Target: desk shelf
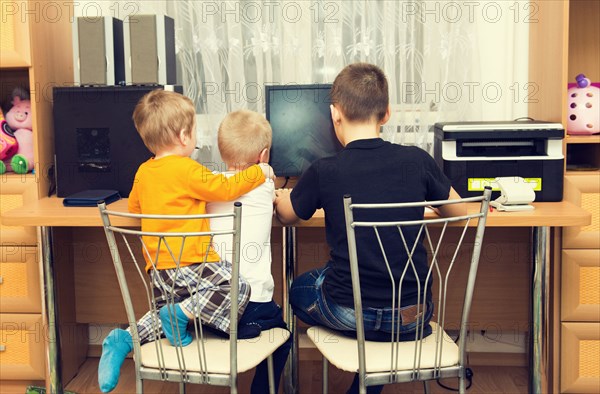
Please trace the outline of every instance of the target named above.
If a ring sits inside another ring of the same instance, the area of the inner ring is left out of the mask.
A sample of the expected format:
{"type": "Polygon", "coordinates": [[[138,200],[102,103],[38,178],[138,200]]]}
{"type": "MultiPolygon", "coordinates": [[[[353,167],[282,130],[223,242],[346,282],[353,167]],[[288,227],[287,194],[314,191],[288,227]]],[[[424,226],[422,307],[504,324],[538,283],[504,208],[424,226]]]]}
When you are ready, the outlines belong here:
{"type": "Polygon", "coordinates": [[[567,135],[565,142],[568,144],[600,144],[600,134],[597,134],[593,135],[586,136],[582,135],[567,135]]]}

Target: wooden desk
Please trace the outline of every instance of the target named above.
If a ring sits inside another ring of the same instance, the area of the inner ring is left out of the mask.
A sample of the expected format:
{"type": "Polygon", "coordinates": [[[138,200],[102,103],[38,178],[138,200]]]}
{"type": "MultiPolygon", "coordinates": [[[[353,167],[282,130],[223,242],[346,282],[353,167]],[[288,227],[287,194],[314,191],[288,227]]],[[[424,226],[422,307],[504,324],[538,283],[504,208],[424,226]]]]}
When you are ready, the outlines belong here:
{"type": "MultiPolygon", "coordinates": [[[[486,227],[532,227],[531,253],[533,264],[532,306],[530,319],[532,330],[531,348],[529,353],[531,365],[531,392],[542,392],[547,381],[548,365],[548,344],[547,331],[550,326],[548,319],[549,311],[549,294],[550,228],[588,225],[591,221],[591,214],[567,201],[556,203],[534,203],[535,210],[527,212],[489,212],[486,227]]],[[[55,308],[54,264],[52,254],[52,227],[101,227],[101,220],[97,208],[67,208],[62,206],[62,198],[45,198],[8,212],[1,217],[4,225],[41,226],[43,247],[42,255],[44,268],[45,293],[49,328],[49,337],[57,339],[49,342],[49,367],[60,371],[60,339],[57,333],[57,314],[55,308]]],[[[273,226],[282,227],[284,256],[284,298],[293,278],[293,274],[296,261],[296,229],[304,227],[324,227],[323,212],[318,212],[311,220],[302,222],[293,227],[284,227],[277,223],[273,226]]],[[[287,393],[297,391],[297,372],[293,368],[299,364],[294,362],[289,364],[284,388],[287,393]]],[[[63,391],[59,373],[54,372],[49,375],[58,377],[51,384],[54,392],[59,393],[63,391]]],[[[120,200],[110,205],[110,210],[127,211],[127,200],[120,200]]],[[[139,226],[139,222],[130,219],[120,218],[118,224],[132,227],[139,226]]],[[[295,329],[293,316],[288,305],[284,313],[291,329],[295,329]]],[[[467,206],[470,212],[478,209],[476,204],[467,206]]],[[[297,349],[293,349],[291,357],[297,359],[297,349]]],[[[425,216],[435,216],[431,212],[425,216]]],[[[284,299],[285,306],[288,299],[284,299]]]]}
{"type": "MultiPolygon", "coordinates": [[[[2,217],[2,224],[9,225],[51,227],[102,227],[101,220],[97,208],[93,207],[80,208],[76,207],[63,207],[61,198],[50,197],[41,199],[5,213],[2,217]]],[[[487,215],[487,227],[521,227],[542,226],[557,227],[580,226],[589,224],[591,220],[591,214],[568,201],[550,203],[534,203],[535,210],[526,212],[499,212],[495,210],[487,215]]],[[[323,211],[319,210],[310,220],[298,223],[294,227],[325,227],[323,211]]],[[[127,199],[123,199],[109,205],[110,210],[127,212],[127,199]]],[[[139,221],[126,218],[114,218],[115,225],[139,226],[139,221]]],[[[468,204],[468,213],[478,211],[478,204],[468,204]]],[[[435,217],[434,213],[428,213],[425,217],[435,217]]],[[[275,219],[274,226],[283,227],[275,219]]],[[[472,227],[477,225],[473,222],[472,227]]]]}

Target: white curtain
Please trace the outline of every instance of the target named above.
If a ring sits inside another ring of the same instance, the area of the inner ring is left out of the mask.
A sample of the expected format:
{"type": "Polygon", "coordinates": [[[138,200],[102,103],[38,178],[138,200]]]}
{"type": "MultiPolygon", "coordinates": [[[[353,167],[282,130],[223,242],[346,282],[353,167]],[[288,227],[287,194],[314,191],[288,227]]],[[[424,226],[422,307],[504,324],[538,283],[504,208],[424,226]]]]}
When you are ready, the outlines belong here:
{"type": "Polygon", "coordinates": [[[480,105],[470,102],[467,92],[470,81],[475,81],[479,74],[479,61],[476,36],[476,23],[465,16],[466,7],[456,2],[400,1],[332,0],[313,1],[207,1],[181,0],[167,3],[167,13],[176,20],[176,38],[179,80],[185,88],[185,93],[195,101],[199,115],[199,138],[211,160],[219,160],[213,145],[218,123],[227,112],[243,107],[264,113],[264,84],[295,84],[330,83],[344,66],[356,62],[368,62],[380,66],[387,75],[390,88],[390,99],[394,113],[392,119],[383,129],[383,137],[394,142],[415,144],[432,152],[433,137],[429,131],[434,123],[441,119],[448,121],[480,118],[480,105]]]}
{"type": "Polygon", "coordinates": [[[78,1],[79,14],[94,11],[101,5],[103,15],[125,17],[142,13],[165,13],[175,19],[178,84],[183,85],[185,93],[195,101],[197,110],[199,144],[203,147],[196,159],[221,161],[215,147],[217,125],[227,112],[243,107],[264,113],[264,84],[331,83],[342,67],[354,62],[369,62],[381,66],[388,78],[393,117],[383,129],[383,137],[394,142],[418,145],[432,153],[432,125],[438,121],[507,120],[527,115],[527,101],[536,88],[527,85],[528,24],[536,21],[536,10],[526,0],[504,1],[359,0],[245,0],[239,1],[191,0],[97,1],[78,1]]]}

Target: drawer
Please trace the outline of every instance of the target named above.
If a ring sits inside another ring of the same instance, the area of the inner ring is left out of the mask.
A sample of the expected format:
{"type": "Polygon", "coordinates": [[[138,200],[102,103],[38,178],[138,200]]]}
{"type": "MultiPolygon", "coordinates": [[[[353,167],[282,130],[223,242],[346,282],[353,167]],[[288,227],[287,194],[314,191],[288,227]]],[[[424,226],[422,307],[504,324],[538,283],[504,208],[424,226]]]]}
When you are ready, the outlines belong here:
{"type": "MultiPolygon", "coordinates": [[[[33,175],[5,175],[0,178],[0,217],[6,212],[24,205],[25,202],[33,201],[37,199],[37,186],[33,175]]],[[[29,226],[25,227],[21,226],[8,226],[0,224],[0,245],[8,244],[27,245],[34,245],[37,243],[36,228],[29,226]]]]}
{"type": "Polygon", "coordinates": [[[565,177],[564,195],[564,199],[573,203],[583,208],[591,213],[591,225],[581,227],[565,227],[563,231],[563,248],[590,249],[596,249],[600,248],[600,177],[597,173],[588,175],[571,175],[565,177]]]}
{"type": "Polygon", "coordinates": [[[13,314],[0,314],[0,380],[45,379],[45,351],[44,346],[47,341],[47,334],[43,327],[41,315],[13,314]]]}
{"type": "Polygon", "coordinates": [[[596,393],[600,392],[600,323],[562,323],[561,328],[561,392],[568,393],[596,393]]]}
{"type": "Polygon", "coordinates": [[[2,246],[0,249],[0,311],[3,313],[41,313],[42,300],[41,295],[40,272],[38,261],[38,248],[34,246],[15,247],[9,246],[2,246]]]}
{"type": "Polygon", "coordinates": [[[568,321],[579,322],[592,321],[596,322],[600,321],[600,249],[569,249],[562,252],[561,293],[561,321],[568,321]]]}

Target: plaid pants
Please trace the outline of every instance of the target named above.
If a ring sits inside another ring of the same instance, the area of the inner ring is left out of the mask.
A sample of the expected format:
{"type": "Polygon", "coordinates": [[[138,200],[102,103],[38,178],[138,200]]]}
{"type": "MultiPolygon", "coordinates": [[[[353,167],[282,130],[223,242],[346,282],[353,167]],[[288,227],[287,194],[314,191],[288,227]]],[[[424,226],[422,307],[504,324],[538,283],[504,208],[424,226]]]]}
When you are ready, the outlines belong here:
{"type": "MultiPolygon", "coordinates": [[[[141,344],[160,338],[162,331],[158,310],[163,306],[167,304],[167,300],[174,299],[174,303],[179,303],[182,309],[186,310],[199,319],[201,323],[227,333],[229,333],[231,300],[230,296],[232,267],[228,261],[217,263],[207,263],[188,266],[177,269],[155,270],[150,272],[151,281],[154,288],[153,291],[156,302],[156,308],[146,313],[137,323],[138,332],[141,344]]],[[[249,301],[250,295],[250,287],[247,281],[240,276],[239,283],[238,316],[241,317],[249,301]]]]}

